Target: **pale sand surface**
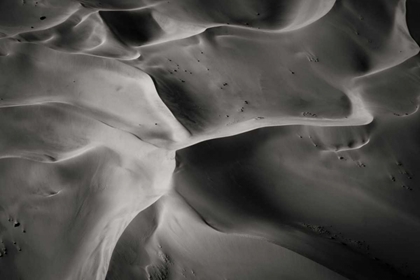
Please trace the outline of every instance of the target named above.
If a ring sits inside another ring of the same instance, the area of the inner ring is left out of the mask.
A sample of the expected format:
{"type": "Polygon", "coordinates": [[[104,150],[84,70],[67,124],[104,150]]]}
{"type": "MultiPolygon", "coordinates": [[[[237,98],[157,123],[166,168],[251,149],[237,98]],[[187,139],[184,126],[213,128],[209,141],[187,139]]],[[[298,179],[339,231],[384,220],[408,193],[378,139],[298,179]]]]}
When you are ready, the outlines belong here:
{"type": "Polygon", "coordinates": [[[417,170],[420,166],[419,128],[420,60],[418,55],[420,38],[419,0],[371,0],[103,0],[68,1],[58,0],[1,0],[0,8],[0,279],[50,280],[207,279],[291,279],[420,279],[420,192],[417,170]]]}

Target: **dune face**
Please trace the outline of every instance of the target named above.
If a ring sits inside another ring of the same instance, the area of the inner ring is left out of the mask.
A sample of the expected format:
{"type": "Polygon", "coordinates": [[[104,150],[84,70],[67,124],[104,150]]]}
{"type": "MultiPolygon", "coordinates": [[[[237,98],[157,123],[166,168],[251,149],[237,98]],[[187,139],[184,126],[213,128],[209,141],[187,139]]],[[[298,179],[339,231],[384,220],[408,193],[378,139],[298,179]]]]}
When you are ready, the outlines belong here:
{"type": "Polygon", "coordinates": [[[417,170],[419,165],[420,23],[417,15],[420,0],[313,0],[214,0],[156,1],[148,0],[22,1],[2,0],[0,7],[0,279],[70,280],[185,279],[420,279],[420,217],[417,170]]]}

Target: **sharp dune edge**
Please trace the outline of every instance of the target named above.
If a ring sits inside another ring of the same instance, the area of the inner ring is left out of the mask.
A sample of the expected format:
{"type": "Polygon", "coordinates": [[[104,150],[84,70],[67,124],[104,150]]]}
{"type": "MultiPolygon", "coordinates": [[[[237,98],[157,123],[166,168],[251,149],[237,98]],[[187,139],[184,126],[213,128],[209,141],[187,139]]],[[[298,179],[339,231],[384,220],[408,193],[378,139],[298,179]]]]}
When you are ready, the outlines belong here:
{"type": "Polygon", "coordinates": [[[420,116],[418,112],[420,91],[420,60],[418,56],[420,38],[419,1],[373,0],[213,0],[87,0],[83,1],[43,0],[1,0],[0,8],[0,279],[86,280],[167,279],[420,279],[420,192],[417,170],[420,165],[420,116]]]}

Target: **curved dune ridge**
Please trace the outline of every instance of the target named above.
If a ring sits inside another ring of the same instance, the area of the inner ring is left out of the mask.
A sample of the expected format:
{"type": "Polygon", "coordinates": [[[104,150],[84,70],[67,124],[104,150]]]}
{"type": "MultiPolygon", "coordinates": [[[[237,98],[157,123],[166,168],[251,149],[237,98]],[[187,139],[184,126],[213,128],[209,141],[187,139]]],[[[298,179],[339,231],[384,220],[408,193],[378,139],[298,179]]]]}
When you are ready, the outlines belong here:
{"type": "Polygon", "coordinates": [[[418,0],[213,0],[94,0],[72,1],[46,0],[2,0],[0,7],[0,279],[70,280],[183,279],[420,279],[420,219],[418,179],[419,151],[420,61],[419,56],[420,22],[417,18],[418,0]]]}

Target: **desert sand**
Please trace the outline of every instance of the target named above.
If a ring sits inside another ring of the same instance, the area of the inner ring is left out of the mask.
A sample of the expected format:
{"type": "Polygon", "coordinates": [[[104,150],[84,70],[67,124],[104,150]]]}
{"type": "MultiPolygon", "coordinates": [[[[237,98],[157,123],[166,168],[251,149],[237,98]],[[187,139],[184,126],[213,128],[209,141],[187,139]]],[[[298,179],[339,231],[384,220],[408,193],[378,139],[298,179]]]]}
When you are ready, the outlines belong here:
{"type": "Polygon", "coordinates": [[[121,280],[210,279],[215,280],[420,279],[420,180],[417,170],[420,166],[420,33],[420,0],[81,0],[0,0],[0,280],[121,280]]]}

